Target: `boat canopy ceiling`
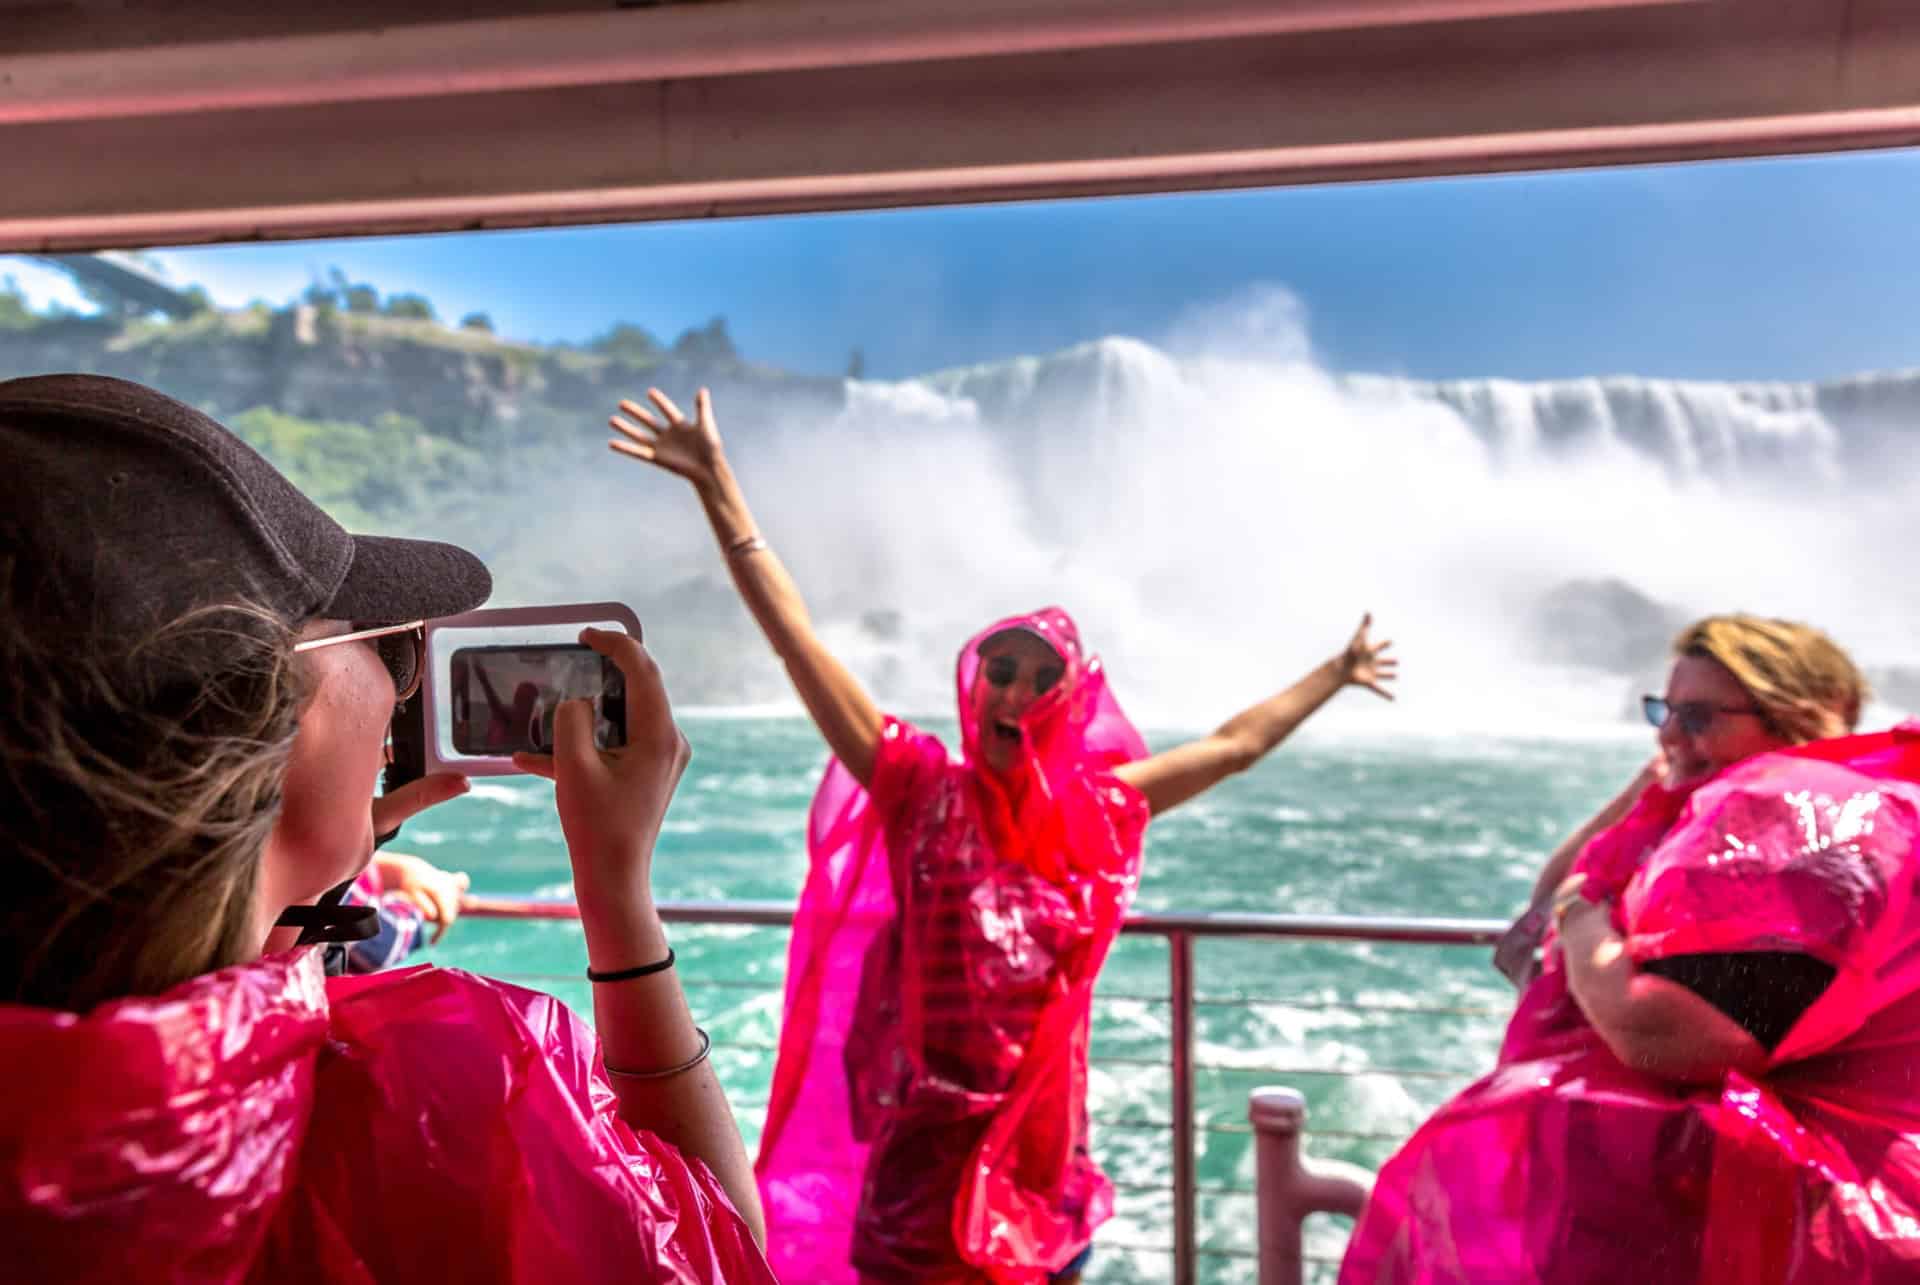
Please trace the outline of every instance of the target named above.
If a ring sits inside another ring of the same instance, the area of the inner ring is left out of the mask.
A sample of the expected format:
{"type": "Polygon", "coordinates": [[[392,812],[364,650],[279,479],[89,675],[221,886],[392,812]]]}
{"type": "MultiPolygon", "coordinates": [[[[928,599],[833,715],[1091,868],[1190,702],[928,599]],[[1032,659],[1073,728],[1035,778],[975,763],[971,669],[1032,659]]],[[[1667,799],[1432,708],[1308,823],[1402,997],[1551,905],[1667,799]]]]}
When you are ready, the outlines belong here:
{"type": "Polygon", "coordinates": [[[1920,142],[1920,4],[1912,0],[729,0],[591,5],[574,0],[336,0],[300,6],[225,0],[0,0],[0,249],[19,251],[695,217],[1370,179],[1907,145],[1920,142]]]}

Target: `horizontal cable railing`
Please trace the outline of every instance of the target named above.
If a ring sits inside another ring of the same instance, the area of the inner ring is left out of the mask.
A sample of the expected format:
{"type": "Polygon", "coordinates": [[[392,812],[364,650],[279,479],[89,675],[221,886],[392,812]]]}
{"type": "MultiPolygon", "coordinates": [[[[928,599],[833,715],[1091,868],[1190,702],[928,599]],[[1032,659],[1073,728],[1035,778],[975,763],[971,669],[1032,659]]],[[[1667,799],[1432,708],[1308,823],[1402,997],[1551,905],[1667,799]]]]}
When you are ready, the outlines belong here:
{"type": "MultiPolygon", "coordinates": [[[[1141,912],[1128,916],[1121,930],[1124,934],[1255,937],[1382,943],[1491,946],[1508,925],[1504,921],[1488,919],[1306,915],[1223,912],[1141,912]]],[[[790,927],[795,913],[792,903],[743,900],[739,901],[681,901],[661,903],[658,908],[666,922],[790,927]]],[[[472,916],[523,919],[578,919],[578,907],[571,899],[488,896],[464,897],[461,912],[472,916]]]]}
{"type": "MultiPolygon", "coordinates": [[[[1172,1257],[1174,1285],[1193,1285],[1197,1260],[1255,1260],[1255,1251],[1196,1244],[1197,1197],[1244,1199],[1257,1195],[1254,1187],[1198,1183],[1195,1174],[1195,1135],[1245,1136],[1257,1132],[1251,1123],[1197,1121],[1192,1080],[1196,1072],[1255,1074],[1285,1079],[1378,1077],[1417,1081],[1465,1081],[1475,1071],[1434,1067],[1209,1063],[1195,1058],[1193,1021],[1196,1008],[1280,1009],[1293,1008],[1490,1018],[1499,1014],[1485,1006],[1346,1000],[1324,996],[1242,998],[1226,994],[1197,995],[1193,983],[1193,944],[1196,939],[1239,938],[1442,946],[1491,946],[1507,926],[1497,920],[1212,912],[1151,912],[1131,914],[1122,924],[1122,935],[1164,938],[1169,952],[1169,988],[1166,994],[1101,994],[1097,1003],[1128,1002],[1170,1006],[1169,1059],[1102,1054],[1101,1065],[1169,1068],[1171,1076],[1169,1119],[1093,1116],[1103,1128],[1168,1131],[1172,1133],[1171,1182],[1167,1185],[1115,1183],[1120,1190],[1139,1193],[1170,1192],[1173,1204],[1173,1240],[1169,1246],[1100,1241],[1101,1252],[1172,1257]]],[[[684,901],[659,904],[659,912],[668,923],[790,928],[795,912],[792,904],[766,901],[684,901]]],[[[526,920],[577,920],[579,908],[569,899],[472,896],[463,899],[462,914],[475,917],[526,920]]],[[[688,978],[689,988],[770,993],[773,983],[741,978],[688,978]]],[[[1317,1130],[1315,1137],[1353,1142],[1397,1142],[1399,1135],[1365,1130],[1317,1130]]],[[[1338,1262],[1298,1251],[1297,1217],[1287,1243],[1289,1279],[1298,1279],[1299,1263],[1338,1262]]],[[[771,1041],[735,1039],[729,1046],[755,1052],[776,1051],[771,1041]]],[[[529,973],[515,976],[528,981],[573,982],[577,974],[529,973]]]]}

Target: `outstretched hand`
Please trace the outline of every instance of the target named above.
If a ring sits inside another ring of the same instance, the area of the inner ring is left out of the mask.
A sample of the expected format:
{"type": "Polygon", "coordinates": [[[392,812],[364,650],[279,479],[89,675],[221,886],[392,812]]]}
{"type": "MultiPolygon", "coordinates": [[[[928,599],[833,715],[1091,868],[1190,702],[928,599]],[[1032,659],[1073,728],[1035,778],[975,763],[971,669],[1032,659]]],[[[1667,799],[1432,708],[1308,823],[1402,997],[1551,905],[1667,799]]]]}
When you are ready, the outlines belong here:
{"type": "Polygon", "coordinates": [[[1392,645],[1391,640],[1383,640],[1376,644],[1368,639],[1373,617],[1367,612],[1342,654],[1340,663],[1346,684],[1363,687],[1384,699],[1393,700],[1395,695],[1385,686],[1397,680],[1398,659],[1387,654],[1392,645]]]}
{"type": "Polygon", "coordinates": [[[709,391],[703,387],[696,395],[695,415],[688,417],[664,392],[652,387],[646,392],[653,405],[652,409],[632,400],[621,400],[618,413],[608,420],[617,435],[607,443],[613,451],[642,460],[687,479],[698,487],[712,483],[724,458],[709,391]]]}

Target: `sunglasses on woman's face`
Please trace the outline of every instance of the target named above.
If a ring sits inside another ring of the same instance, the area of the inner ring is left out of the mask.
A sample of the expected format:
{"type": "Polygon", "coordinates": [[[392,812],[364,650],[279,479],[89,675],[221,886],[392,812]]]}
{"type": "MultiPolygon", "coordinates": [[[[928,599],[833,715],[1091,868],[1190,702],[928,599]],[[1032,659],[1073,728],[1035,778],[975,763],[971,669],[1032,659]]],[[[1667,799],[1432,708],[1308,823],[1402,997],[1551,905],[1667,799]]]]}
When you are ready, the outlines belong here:
{"type": "MultiPolygon", "coordinates": [[[[987,682],[995,688],[1007,688],[1017,681],[1019,674],[1019,663],[1015,657],[1007,655],[999,655],[986,660],[983,673],[987,682]]],[[[1054,687],[1064,675],[1064,667],[1057,664],[1043,664],[1034,674],[1033,689],[1036,696],[1043,695],[1054,687]]]]}
{"type": "Polygon", "coordinates": [[[370,644],[392,678],[397,704],[402,704],[419,690],[425,667],[424,620],[404,624],[377,626],[355,626],[347,633],[295,643],[294,652],[304,652],[344,643],[364,641],[370,644]]]}
{"type": "Polygon", "coordinates": [[[1671,702],[1661,697],[1646,694],[1642,699],[1643,712],[1648,722],[1657,729],[1664,729],[1669,720],[1675,720],[1684,734],[1697,737],[1704,734],[1719,716],[1744,716],[1761,717],[1761,711],[1754,707],[1732,707],[1715,705],[1709,702],[1671,702]]]}

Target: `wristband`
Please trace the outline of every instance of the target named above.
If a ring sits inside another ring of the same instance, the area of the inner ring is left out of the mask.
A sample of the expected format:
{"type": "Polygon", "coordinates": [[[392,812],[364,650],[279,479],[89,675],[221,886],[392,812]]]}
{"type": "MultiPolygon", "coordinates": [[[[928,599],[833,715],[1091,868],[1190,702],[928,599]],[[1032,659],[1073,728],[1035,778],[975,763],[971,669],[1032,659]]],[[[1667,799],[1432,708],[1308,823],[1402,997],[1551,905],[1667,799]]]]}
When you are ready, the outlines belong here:
{"type": "Polygon", "coordinates": [[[635,979],[659,973],[673,967],[676,961],[675,953],[670,947],[667,956],[662,960],[621,970],[599,971],[589,966],[585,973],[591,983],[612,983],[635,979]]]}

